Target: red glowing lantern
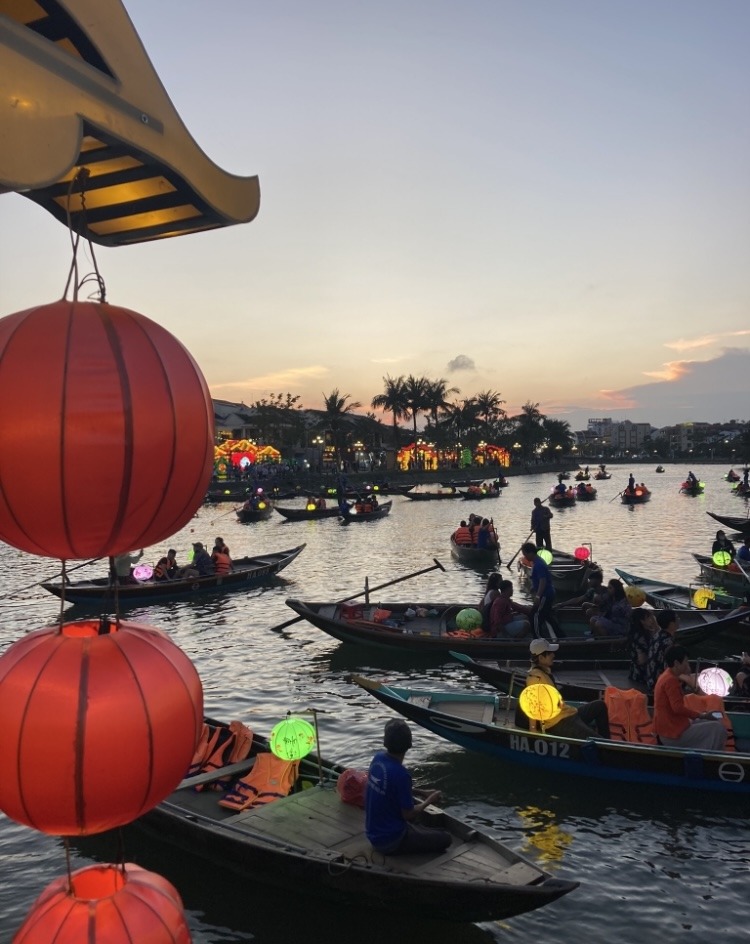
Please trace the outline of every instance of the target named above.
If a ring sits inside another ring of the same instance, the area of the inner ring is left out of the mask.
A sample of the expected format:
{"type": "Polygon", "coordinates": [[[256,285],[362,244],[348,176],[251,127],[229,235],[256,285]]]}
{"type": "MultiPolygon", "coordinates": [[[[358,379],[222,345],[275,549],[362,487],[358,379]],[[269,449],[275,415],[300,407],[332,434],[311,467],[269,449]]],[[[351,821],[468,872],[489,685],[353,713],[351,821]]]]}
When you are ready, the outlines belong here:
{"type": "Polygon", "coordinates": [[[157,805],[177,786],[189,766],[202,726],[202,685],[192,662],[166,635],[157,629],[133,623],[86,620],[33,631],[10,646],[0,658],[0,754],[5,760],[0,785],[0,809],[14,820],[43,832],[58,835],[88,835],[126,824],[157,805]]]}
{"type": "Polygon", "coordinates": [[[88,941],[110,944],[131,944],[135,941],[151,944],[189,944],[191,938],[179,893],[164,877],[127,862],[121,867],[109,864],[88,866],[51,882],[35,902],[29,914],[14,938],[14,944],[78,944],[88,941]]]}
{"type": "Polygon", "coordinates": [[[185,526],[205,497],[213,461],[213,408],[204,378],[189,352],[164,328],[136,312],[103,303],[60,301],[0,318],[0,539],[28,553],[65,559],[113,555],[160,542],[185,526]]]}
{"type": "Polygon", "coordinates": [[[590,549],[584,546],[580,546],[575,549],[574,554],[575,559],[580,561],[584,561],[588,559],[590,555],[590,549]]]}

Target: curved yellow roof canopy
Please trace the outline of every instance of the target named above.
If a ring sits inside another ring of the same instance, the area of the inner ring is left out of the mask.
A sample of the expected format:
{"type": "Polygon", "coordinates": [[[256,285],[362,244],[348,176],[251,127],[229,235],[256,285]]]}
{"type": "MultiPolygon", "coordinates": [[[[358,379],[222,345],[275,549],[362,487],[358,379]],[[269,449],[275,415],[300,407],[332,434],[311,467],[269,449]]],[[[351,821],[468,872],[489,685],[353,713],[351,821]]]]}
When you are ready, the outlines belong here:
{"type": "Polygon", "coordinates": [[[69,208],[72,228],[96,243],[111,246],[129,244],[247,222],[257,216],[260,199],[259,178],[233,176],[212,163],[189,134],[160,81],[120,0],[0,0],[0,193],[16,191],[37,202],[67,226],[69,208]]]}

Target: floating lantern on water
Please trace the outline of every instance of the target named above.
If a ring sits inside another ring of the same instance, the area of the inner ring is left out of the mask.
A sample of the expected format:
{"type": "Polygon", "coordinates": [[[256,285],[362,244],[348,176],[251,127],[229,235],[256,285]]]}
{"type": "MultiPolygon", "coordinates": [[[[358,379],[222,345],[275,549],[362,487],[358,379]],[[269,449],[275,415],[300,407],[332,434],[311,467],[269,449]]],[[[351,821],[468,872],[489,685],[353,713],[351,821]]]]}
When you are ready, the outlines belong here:
{"type": "Polygon", "coordinates": [[[627,585],[625,588],[625,595],[627,600],[632,607],[640,607],[646,602],[646,596],[644,592],[640,587],[627,585]]]}
{"type": "Polygon", "coordinates": [[[62,300],[0,318],[0,482],[0,539],[28,553],[64,559],[110,556],[162,541],[187,524],[205,497],[213,462],[213,408],[205,380],[189,352],[165,329],[137,312],[103,303],[62,300]],[[32,450],[39,461],[28,461],[32,450]]]}
{"type": "Polygon", "coordinates": [[[80,944],[84,942],[97,942],[109,944],[131,944],[135,941],[151,944],[189,944],[191,937],[180,897],[176,889],[164,878],[129,862],[121,867],[109,864],[88,866],[51,882],[35,902],[29,914],[14,938],[14,944],[80,944]]]}
{"type": "Polygon", "coordinates": [[[284,760],[300,760],[309,754],[316,744],[315,728],[307,721],[301,718],[289,717],[273,727],[269,740],[269,747],[274,755],[284,760]]]}
{"type": "Polygon", "coordinates": [[[163,800],[180,782],[191,761],[203,720],[202,690],[199,677],[189,658],[165,634],[154,628],[133,623],[86,620],[35,630],[10,646],[0,658],[0,755],[9,760],[0,779],[0,809],[17,822],[54,835],[89,835],[128,823],[163,800]]]}
{"type": "Polygon", "coordinates": [[[559,691],[553,686],[541,683],[526,686],[519,696],[519,706],[529,718],[543,723],[554,717],[560,712],[562,704],[562,698],[559,691]]]}
{"type": "Polygon", "coordinates": [[[718,695],[723,698],[728,694],[733,683],[732,678],[729,673],[717,666],[713,666],[704,669],[699,673],[697,681],[700,688],[704,693],[718,695]]]}

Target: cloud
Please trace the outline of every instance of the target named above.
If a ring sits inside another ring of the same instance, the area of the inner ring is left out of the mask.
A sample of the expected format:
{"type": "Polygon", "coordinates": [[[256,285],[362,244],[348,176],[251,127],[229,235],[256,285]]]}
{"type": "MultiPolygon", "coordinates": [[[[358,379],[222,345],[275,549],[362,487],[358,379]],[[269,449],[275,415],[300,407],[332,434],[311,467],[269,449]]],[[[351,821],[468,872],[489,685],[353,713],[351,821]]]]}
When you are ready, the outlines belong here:
{"type": "Polygon", "coordinates": [[[270,390],[275,390],[285,387],[290,389],[310,381],[324,379],[330,372],[329,368],[317,365],[301,368],[290,368],[270,374],[261,375],[243,380],[234,380],[210,384],[211,390],[231,389],[236,390],[248,389],[265,391],[270,390]]]}
{"type": "Polygon", "coordinates": [[[448,362],[447,369],[450,372],[465,371],[476,371],[476,366],[474,360],[466,355],[460,354],[448,362]]]}

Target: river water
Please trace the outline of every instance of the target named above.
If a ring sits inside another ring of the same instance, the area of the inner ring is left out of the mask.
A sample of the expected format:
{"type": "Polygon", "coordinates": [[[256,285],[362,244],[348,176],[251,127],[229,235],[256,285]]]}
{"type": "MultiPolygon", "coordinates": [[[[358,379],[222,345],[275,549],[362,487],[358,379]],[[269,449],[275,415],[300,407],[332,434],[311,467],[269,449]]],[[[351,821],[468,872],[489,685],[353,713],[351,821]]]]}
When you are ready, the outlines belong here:
{"type": "MultiPolygon", "coordinates": [[[[227,720],[238,718],[264,734],[290,710],[318,709],[322,755],[349,765],[365,766],[379,745],[389,710],[348,680],[352,672],[423,687],[483,687],[457,664],[421,663],[417,657],[344,646],[303,621],[279,631],[273,628],[293,616],[284,599],[338,599],[362,591],[366,575],[373,586],[430,566],[436,557],[446,568],[404,582],[381,595],[383,600],[475,601],[481,597],[485,576],[451,561],[447,539],[461,517],[475,509],[493,517],[506,562],[528,536],[533,496],[546,497],[556,478],[548,473],[512,478],[501,498],[476,505],[463,501],[416,503],[395,495],[389,518],[342,528],[336,520],[293,523],[276,516],[260,524],[240,525],[228,505],[204,506],[182,533],[146,553],[145,561],[174,546],[182,562],[194,539],[210,546],[220,533],[235,556],[282,550],[307,541],[306,549],[272,586],[256,591],[127,611],[126,617],[165,629],[192,659],[203,681],[206,713],[227,720]]],[[[746,941],[748,872],[747,801],[631,786],[626,788],[504,767],[491,758],[471,754],[415,726],[414,747],[406,759],[418,782],[440,786],[446,808],[487,830],[559,876],[580,880],[581,888],[551,906],[507,922],[459,927],[437,924],[422,915],[393,929],[398,940],[428,935],[435,944],[530,940],[582,944],[621,940],[746,941]]],[[[694,467],[707,486],[704,496],[688,497],[678,492],[687,470],[674,465],[658,476],[652,464],[631,469],[654,493],[650,504],[630,508],[618,501],[630,468],[612,467],[612,479],[598,483],[598,500],[554,513],[552,545],[566,551],[589,542],[608,579],[614,567],[688,584],[699,576],[692,552],[708,553],[718,526],[705,511],[744,516],[747,505],[732,494],[722,466],[694,467]]],[[[251,941],[268,944],[304,939],[339,944],[381,941],[389,921],[362,920],[356,908],[331,908],[292,888],[276,893],[125,831],[125,858],[167,876],[181,892],[195,942],[210,944],[251,941]]],[[[9,941],[42,888],[66,870],[63,843],[0,817],[0,940],[9,941]]],[[[59,613],[59,602],[32,584],[55,574],[56,564],[0,544],[1,590],[0,651],[26,632],[53,621],[59,613]]],[[[74,869],[95,860],[116,861],[120,853],[109,835],[73,843],[74,869]]],[[[103,564],[93,564],[76,576],[101,574],[103,564]]]]}

